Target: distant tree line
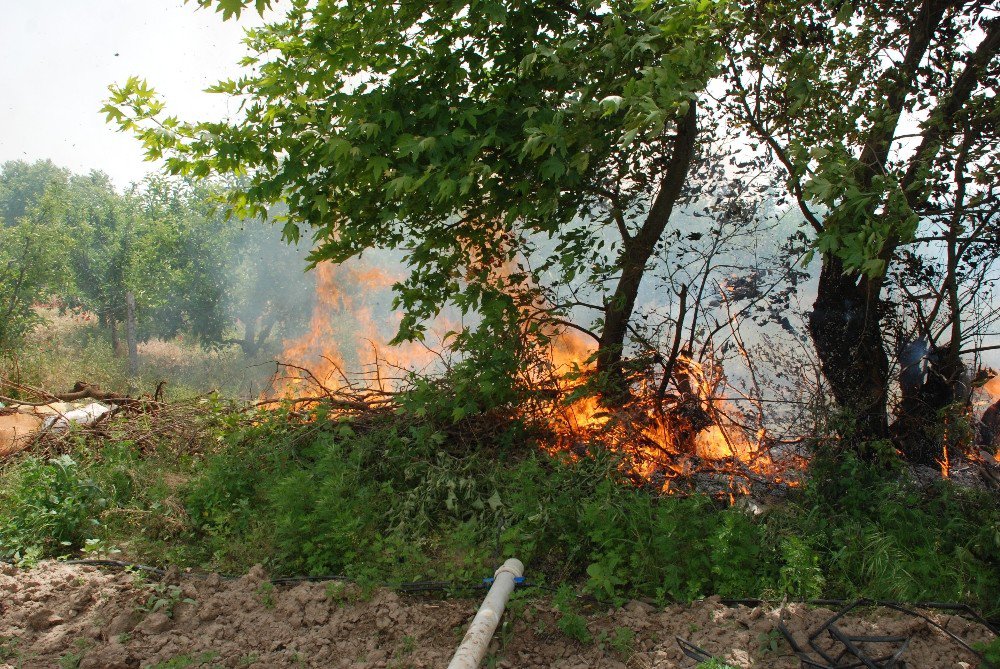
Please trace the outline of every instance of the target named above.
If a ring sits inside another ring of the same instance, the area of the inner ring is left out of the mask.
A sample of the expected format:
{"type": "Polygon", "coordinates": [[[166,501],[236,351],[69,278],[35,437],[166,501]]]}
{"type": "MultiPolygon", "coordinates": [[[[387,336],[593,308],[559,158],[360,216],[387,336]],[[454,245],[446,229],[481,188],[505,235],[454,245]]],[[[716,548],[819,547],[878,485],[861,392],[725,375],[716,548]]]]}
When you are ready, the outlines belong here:
{"type": "Polygon", "coordinates": [[[43,320],[37,307],[44,303],[94,314],[118,355],[123,351],[127,293],[135,296],[138,340],[173,338],[184,333],[207,347],[238,346],[249,356],[255,356],[293,326],[304,321],[314,299],[313,280],[307,273],[303,251],[280,242],[277,234],[262,217],[247,221],[227,216],[221,198],[225,184],[152,176],[120,192],[102,172],[75,174],[48,161],[11,161],[0,166],[0,352],[15,353],[29,331],[43,320]]]}

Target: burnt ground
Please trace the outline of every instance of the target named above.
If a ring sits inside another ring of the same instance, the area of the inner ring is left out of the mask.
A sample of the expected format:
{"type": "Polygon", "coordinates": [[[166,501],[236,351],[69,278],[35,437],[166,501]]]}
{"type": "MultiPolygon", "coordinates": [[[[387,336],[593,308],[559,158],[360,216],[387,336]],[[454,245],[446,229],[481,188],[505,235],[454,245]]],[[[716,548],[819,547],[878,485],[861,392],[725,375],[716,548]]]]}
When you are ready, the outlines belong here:
{"type": "MultiPolygon", "coordinates": [[[[0,564],[0,669],[44,667],[95,669],[214,667],[354,667],[396,669],[446,666],[480,600],[406,596],[384,589],[366,593],[354,586],[337,583],[303,583],[292,586],[272,586],[260,567],[235,580],[187,575],[150,582],[129,573],[45,561],[30,570],[0,564]]],[[[681,636],[737,667],[797,668],[801,664],[775,630],[778,607],[727,607],[717,599],[661,609],[635,601],[617,609],[590,611],[585,620],[594,642],[583,644],[564,635],[556,625],[559,615],[547,597],[529,597],[514,603],[492,645],[484,667],[585,669],[591,667],[648,669],[689,668],[698,664],[681,653],[675,637],[681,636]]],[[[847,632],[887,635],[901,634],[912,638],[905,656],[908,668],[976,668],[976,659],[925,621],[880,608],[848,619],[843,626],[847,632]]],[[[784,614],[793,633],[803,639],[833,613],[826,609],[790,604],[784,614]]],[[[927,611],[934,620],[969,643],[986,642],[993,637],[986,628],[957,616],[927,611]]]]}

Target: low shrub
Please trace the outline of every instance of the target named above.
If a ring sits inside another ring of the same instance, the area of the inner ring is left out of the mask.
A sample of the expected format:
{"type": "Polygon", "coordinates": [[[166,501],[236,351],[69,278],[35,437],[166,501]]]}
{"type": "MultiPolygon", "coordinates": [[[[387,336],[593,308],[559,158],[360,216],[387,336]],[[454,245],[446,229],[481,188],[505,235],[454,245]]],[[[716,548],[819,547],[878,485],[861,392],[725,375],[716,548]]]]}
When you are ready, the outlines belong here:
{"type": "Polygon", "coordinates": [[[362,426],[319,416],[304,425],[276,412],[231,425],[217,435],[220,441],[204,456],[184,459],[166,452],[149,461],[130,456],[127,444],[84,452],[59,464],[25,459],[0,474],[0,531],[7,553],[32,549],[48,554],[70,551],[92,536],[119,547],[132,559],[236,572],[262,561],[273,574],[344,574],[365,583],[422,579],[476,582],[510,555],[525,561],[531,581],[580,585],[597,599],[613,602],[639,596],[665,601],[686,601],[704,596],[780,598],[855,597],[966,602],[990,614],[1000,613],[1000,505],[991,497],[944,483],[920,490],[898,472],[876,474],[856,463],[842,463],[835,484],[849,495],[829,496],[834,475],[819,461],[813,481],[759,515],[706,497],[662,497],[623,478],[616,456],[598,448],[573,456],[553,456],[525,446],[521,425],[484,443],[457,443],[450,435],[462,424],[391,416],[362,426]],[[114,519],[141,516],[141,523],[114,519]]]}
{"type": "Polygon", "coordinates": [[[45,461],[28,457],[10,472],[4,472],[4,484],[0,490],[0,556],[8,559],[46,557],[67,554],[82,548],[87,540],[96,538],[100,515],[108,504],[104,492],[82,472],[77,462],[67,454],[45,461]]]}

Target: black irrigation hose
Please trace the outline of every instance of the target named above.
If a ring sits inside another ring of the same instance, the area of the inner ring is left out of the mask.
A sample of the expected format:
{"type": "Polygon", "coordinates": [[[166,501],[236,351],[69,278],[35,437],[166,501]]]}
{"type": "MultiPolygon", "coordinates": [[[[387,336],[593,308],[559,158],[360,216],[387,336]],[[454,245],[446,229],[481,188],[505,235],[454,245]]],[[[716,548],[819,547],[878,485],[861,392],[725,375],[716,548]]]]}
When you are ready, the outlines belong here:
{"type": "MultiPolygon", "coordinates": [[[[493,579],[484,579],[480,582],[465,584],[449,581],[380,582],[372,585],[406,593],[471,591],[488,589],[493,579]]],[[[114,560],[90,559],[60,561],[64,564],[113,568],[150,573],[162,577],[169,572],[160,568],[114,560]]],[[[333,581],[358,584],[356,580],[344,575],[318,575],[314,576],[302,576],[280,577],[268,579],[274,585],[289,585],[306,582],[329,582],[333,581]]],[[[516,588],[535,588],[553,591],[557,588],[522,580],[515,583],[516,588]]],[[[236,580],[241,576],[219,574],[222,580],[236,580]]],[[[198,574],[179,572],[180,575],[207,578],[208,574],[198,574]]]]}
{"type": "MultiPolygon", "coordinates": [[[[946,611],[953,611],[966,614],[976,622],[982,625],[996,637],[1000,637],[1000,621],[987,619],[970,606],[966,604],[927,601],[915,602],[902,602],[890,600],[879,600],[863,599],[864,605],[892,608],[904,613],[910,613],[910,609],[905,609],[901,607],[911,607],[915,609],[930,609],[946,611]]],[[[812,605],[817,606],[834,606],[843,607],[858,600],[830,599],[812,599],[810,600],[785,600],[786,602],[812,605]]],[[[721,599],[722,604],[732,605],[757,606],[767,604],[776,604],[781,602],[750,598],[748,599],[721,599]]]]}

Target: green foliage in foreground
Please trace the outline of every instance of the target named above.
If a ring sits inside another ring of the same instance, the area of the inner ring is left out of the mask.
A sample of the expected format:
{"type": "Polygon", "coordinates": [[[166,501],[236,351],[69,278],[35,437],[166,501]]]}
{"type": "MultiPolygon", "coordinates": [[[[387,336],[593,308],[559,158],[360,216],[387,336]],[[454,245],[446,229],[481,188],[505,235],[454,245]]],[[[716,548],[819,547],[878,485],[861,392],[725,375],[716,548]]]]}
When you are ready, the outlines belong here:
{"type": "Polygon", "coordinates": [[[573,463],[514,447],[526,439],[517,425],[491,443],[459,453],[448,451],[453,440],[432,424],[390,420],[365,430],[322,418],[301,427],[276,414],[252,426],[238,421],[220,431],[218,448],[203,457],[179,456],[167,450],[142,458],[126,443],[112,444],[47,463],[30,457],[7,465],[0,473],[0,549],[5,557],[67,554],[87,546],[119,547],[127,558],[236,572],[262,561],[274,574],[345,574],[366,583],[424,578],[476,581],[510,555],[525,561],[531,579],[555,584],[578,582],[599,599],[614,601],[641,595],[664,600],[686,600],[716,593],[725,597],[866,597],[967,602],[989,614],[1000,612],[1000,507],[993,499],[944,484],[921,491],[905,483],[880,481],[861,469],[817,470],[817,478],[854,480],[855,497],[831,498],[818,486],[807,487],[758,517],[702,497],[657,497],[622,480],[613,456],[597,450],[573,463]]]}

